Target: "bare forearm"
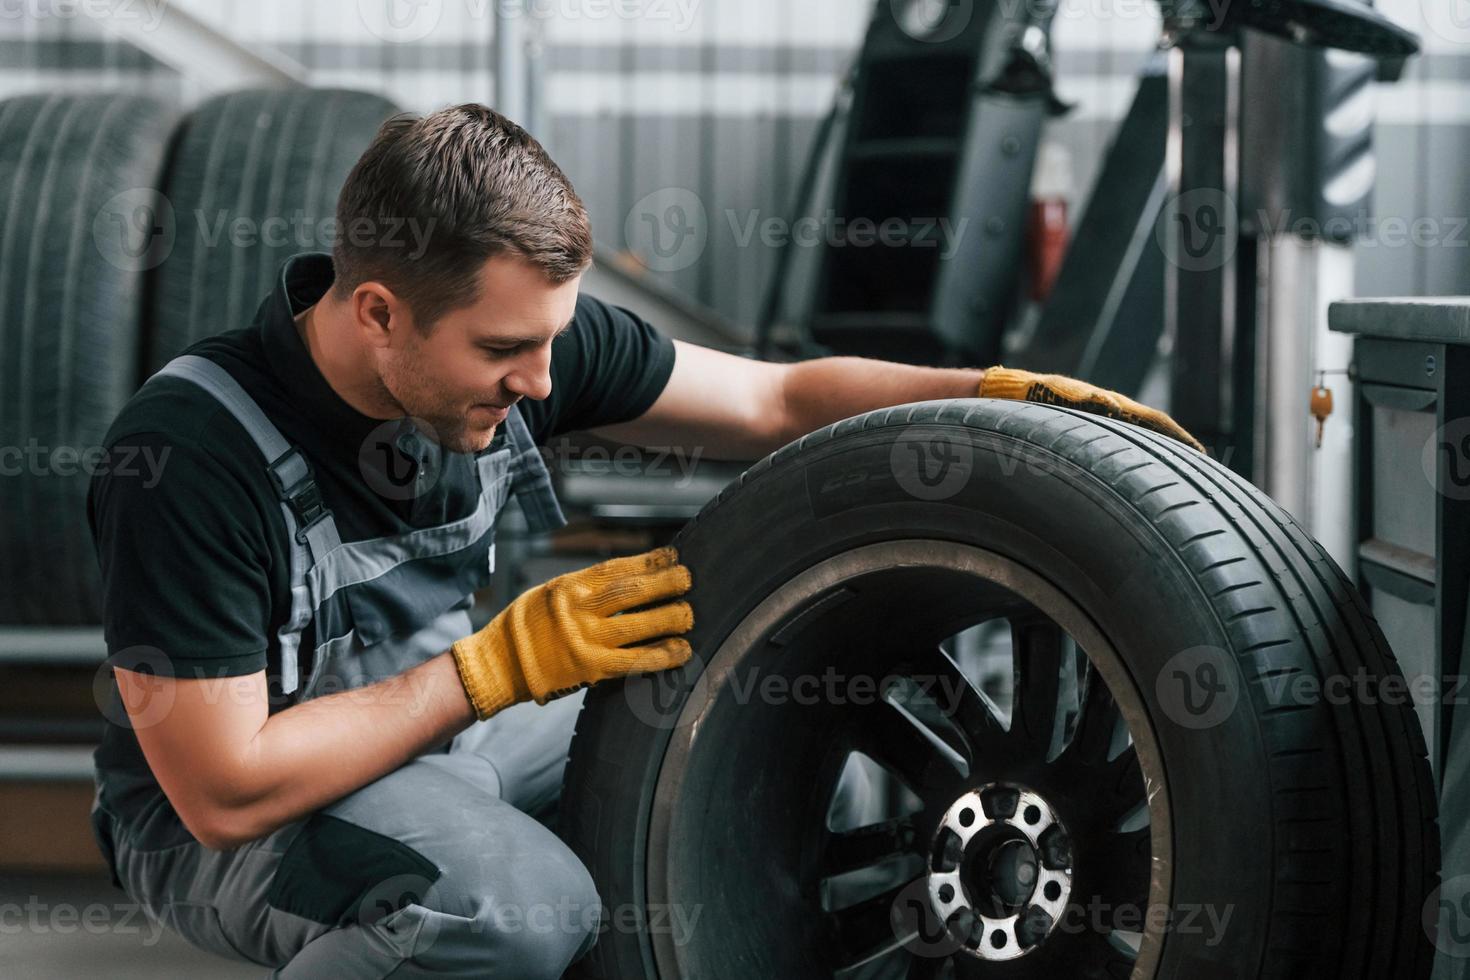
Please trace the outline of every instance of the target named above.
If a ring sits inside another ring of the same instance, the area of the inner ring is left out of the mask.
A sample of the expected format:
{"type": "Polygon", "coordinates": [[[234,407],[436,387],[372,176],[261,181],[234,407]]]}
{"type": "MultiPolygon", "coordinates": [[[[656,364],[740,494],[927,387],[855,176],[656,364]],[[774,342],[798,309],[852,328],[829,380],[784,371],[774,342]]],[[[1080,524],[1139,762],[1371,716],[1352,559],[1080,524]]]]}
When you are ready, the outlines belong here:
{"type": "Polygon", "coordinates": [[[447,651],[400,674],[363,687],[315,698],[271,716],[248,746],[242,762],[242,787],[249,787],[249,798],[240,801],[226,822],[232,827],[229,835],[243,841],[256,839],[337,799],[395,769],[430,748],[442,744],[476,720],[451,656],[447,651]]]}
{"type": "Polygon", "coordinates": [[[784,401],[792,429],[787,438],[795,438],[836,421],[876,409],[917,401],[975,396],[984,373],[982,368],[932,368],[858,357],[840,356],[815,359],[791,365],[785,381],[784,401]]]}

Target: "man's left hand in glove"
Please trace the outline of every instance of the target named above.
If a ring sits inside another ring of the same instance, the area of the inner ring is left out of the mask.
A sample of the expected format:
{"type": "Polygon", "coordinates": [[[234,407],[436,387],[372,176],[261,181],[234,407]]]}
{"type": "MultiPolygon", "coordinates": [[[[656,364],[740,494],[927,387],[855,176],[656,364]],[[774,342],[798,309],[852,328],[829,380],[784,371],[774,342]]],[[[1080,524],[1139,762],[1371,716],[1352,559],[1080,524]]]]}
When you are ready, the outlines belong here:
{"type": "Polygon", "coordinates": [[[1054,374],[1041,374],[996,366],[985,369],[977,393],[978,397],[1022,400],[1078,409],[1141,426],[1184,443],[1201,452],[1205,451],[1204,447],[1168,415],[1115,392],[1066,376],[1054,374]]]}

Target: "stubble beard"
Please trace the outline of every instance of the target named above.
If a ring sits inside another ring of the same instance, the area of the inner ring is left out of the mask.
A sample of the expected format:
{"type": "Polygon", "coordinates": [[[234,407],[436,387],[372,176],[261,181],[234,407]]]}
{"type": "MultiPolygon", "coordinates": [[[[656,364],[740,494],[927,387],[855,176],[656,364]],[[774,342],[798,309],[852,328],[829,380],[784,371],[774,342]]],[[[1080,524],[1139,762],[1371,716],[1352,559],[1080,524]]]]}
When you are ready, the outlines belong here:
{"type": "Polygon", "coordinates": [[[472,430],[468,425],[466,408],[449,403],[433,382],[430,373],[424,367],[416,352],[404,351],[391,368],[385,366],[380,382],[390,397],[401,407],[405,414],[428,426],[427,437],[436,441],[445,452],[477,453],[488,445],[495,432],[494,427],[483,430],[472,430]]]}

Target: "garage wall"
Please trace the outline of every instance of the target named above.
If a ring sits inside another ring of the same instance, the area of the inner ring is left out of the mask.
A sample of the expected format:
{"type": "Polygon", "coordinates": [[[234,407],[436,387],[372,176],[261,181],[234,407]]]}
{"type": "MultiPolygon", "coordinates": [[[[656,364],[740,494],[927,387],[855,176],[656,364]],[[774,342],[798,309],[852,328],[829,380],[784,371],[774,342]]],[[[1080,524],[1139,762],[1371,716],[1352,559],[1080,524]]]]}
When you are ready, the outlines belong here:
{"type": "Polygon", "coordinates": [[[1376,7],[1421,35],[1424,54],[1410,63],[1400,84],[1380,87],[1376,144],[1379,156],[1375,208],[1379,220],[1427,218],[1428,248],[1394,242],[1388,233],[1373,247],[1359,246],[1358,294],[1464,295],[1470,292],[1470,230],[1464,226],[1470,213],[1470,122],[1470,10],[1454,0],[1380,0],[1376,7]]]}
{"type": "Polygon", "coordinates": [[[78,16],[57,16],[36,0],[6,0],[0,4],[0,97],[50,91],[75,91],[80,92],[116,90],[143,91],[174,99],[181,98],[183,90],[178,74],[128,44],[105,39],[99,26],[78,16]]]}
{"type": "MultiPolygon", "coordinates": [[[[625,246],[624,221],[637,200],[663,188],[682,187],[696,193],[709,218],[710,240],[698,263],[657,276],[749,329],[774,256],[755,239],[743,248],[731,224],[787,212],[802,159],[845,66],[860,41],[871,5],[856,0],[542,0],[554,14],[546,23],[547,121],[542,137],[589,203],[598,239],[614,249],[625,246]]],[[[1470,185],[1461,162],[1470,148],[1470,20],[1455,22],[1452,5],[1422,0],[1388,0],[1379,7],[1423,35],[1427,54],[1411,64],[1404,81],[1379,91],[1379,217],[1428,218],[1437,247],[1418,249],[1384,240],[1360,246],[1358,292],[1470,293],[1470,232],[1458,226],[1470,210],[1470,185]]],[[[306,4],[274,0],[175,1],[246,45],[269,49],[298,64],[311,84],[370,88],[419,111],[466,99],[494,103],[493,0],[428,0],[419,6],[399,5],[411,18],[396,26],[381,21],[387,0],[319,0],[306,4]]],[[[0,0],[0,93],[61,89],[140,88],[188,102],[200,88],[105,32],[105,16],[149,18],[161,0],[0,0]],[[77,13],[78,2],[103,13],[104,23],[77,13]]],[[[1062,0],[1055,28],[1060,94],[1078,109],[1051,128],[1048,138],[1069,150],[1076,203],[1088,191],[1109,134],[1131,98],[1133,75],[1158,36],[1157,6],[1144,0],[1062,0]]]]}

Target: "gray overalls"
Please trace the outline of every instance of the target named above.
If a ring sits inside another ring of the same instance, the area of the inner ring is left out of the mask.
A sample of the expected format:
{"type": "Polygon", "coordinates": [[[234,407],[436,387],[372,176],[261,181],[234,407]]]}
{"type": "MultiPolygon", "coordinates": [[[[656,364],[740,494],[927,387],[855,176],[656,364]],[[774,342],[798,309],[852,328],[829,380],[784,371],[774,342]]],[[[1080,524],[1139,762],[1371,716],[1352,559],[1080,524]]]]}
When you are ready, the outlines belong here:
{"type": "MultiPolygon", "coordinates": [[[[145,909],[199,947],[275,968],[272,978],[557,977],[594,943],[601,920],[599,895],[581,861],[537,817],[555,806],[575,719],[585,691],[540,706],[524,703],[470,726],[437,750],[425,754],[305,818],[230,852],[209,850],[191,838],[162,848],[140,849],[135,842],[160,839],[146,824],[176,818],[164,804],[123,819],[94,801],[94,830],[120,886],[145,909]]],[[[476,459],[481,491],[475,512],[462,520],[376,539],[342,543],[303,458],[228,373],[206,358],[184,354],[158,371],[197,383],[225,405],[256,442],[277,488],[291,547],[291,617],[279,633],[282,691],[304,700],[382,680],[431,658],[471,631],[469,583],[484,582],[493,566],[495,521],[512,493],[534,532],[565,524],[543,459],[516,407],[504,424],[508,445],[476,459]],[[309,678],[299,686],[299,640],[307,623],[315,625],[315,655],[309,678]]],[[[422,438],[406,419],[398,440],[422,438]]]]}

